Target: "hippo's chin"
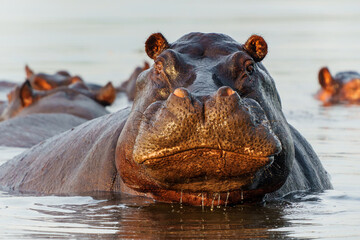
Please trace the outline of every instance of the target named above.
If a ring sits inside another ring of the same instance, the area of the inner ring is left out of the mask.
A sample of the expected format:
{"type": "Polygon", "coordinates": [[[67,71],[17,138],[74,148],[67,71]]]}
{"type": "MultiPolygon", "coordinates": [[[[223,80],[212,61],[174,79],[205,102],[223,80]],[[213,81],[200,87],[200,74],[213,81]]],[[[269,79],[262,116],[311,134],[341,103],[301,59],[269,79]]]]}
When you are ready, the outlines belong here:
{"type": "Polygon", "coordinates": [[[255,202],[260,200],[263,193],[262,190],[247,190],[237,189],[237,190],[222,192],[198,192],[180,191],[164,190],[160,190],[153,192],[152,196],[157,200],[164,202],[176,202],[188,205],[197,206],[212,206],[210,207],[219,206],[217,207],[223,206],[240,204],[246,202],[255,202]]]}
{"type": "Polygon", "coordinates": [[[256,176],[270,165],[273,162],[274,156],[262,157],[246,155],[228,151],[216,149],[201,148],[197,149],[191,149],[166,156],[158,158],[144,160],[141,165],[149,176],[159,185],[168,190],[194,192],[192,193],[211,192],[218,193],[238,190],[247,188],[254,183],[256,176]]]}

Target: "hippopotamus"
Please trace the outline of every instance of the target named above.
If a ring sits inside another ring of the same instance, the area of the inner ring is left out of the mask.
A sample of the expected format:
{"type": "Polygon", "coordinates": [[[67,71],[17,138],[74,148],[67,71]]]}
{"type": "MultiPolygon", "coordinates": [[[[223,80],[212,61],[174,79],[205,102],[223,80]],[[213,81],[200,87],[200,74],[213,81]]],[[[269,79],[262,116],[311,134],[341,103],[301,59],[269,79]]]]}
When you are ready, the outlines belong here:
{"type": "Polygon", "coordinates": [[[121,84],[117,89],[117,91],[121,92],[125,92],[127,96],[129,101],[133,101],[135,97],[136,87],[136,81],[138,77],[139,74],[145,70],[149,69],[149,63],[145,61],[143,66],[141,67],[136,67],[135,69],[128,79],[121,84]]]}
{"type": "Polygon", "coordinates": [[[33,88],[37,90],[50,90],[60,86],[65,86],[78,82],[83,82],[83,80],[80,76],[74,75],[76,76],[71,76],[69,72],[65,71],[59,71],[54,74],[39,73],[35,74],[33,70],[27,65],[25,67],[26,77],[27,79],[30,83],[33,88]]]}
{"type": "Polygon", "coordinates": [[[327,67],[322,67],[319,72],[318,77],[321,88],[317,93],[315,97],[320,100],[326,105],[330,105],[342,103],[349,104],[360,104],[360,73],[352,71],[339,72],[333,77],[327,67]]]}
{"type": "Polygon", "coordinates": [[[82,118],[70,114],[64,113],[36,113],[28,115],[15,117],[9,120],[0,122],[0,146],[29,148],[43,141],[44,140],[59,134],[75,127],[89,120],[82,118]]]}
{"type": "Polygon", "coordinates": [[[59,71],[54,74],[37,73],[37,74],[26,65],[25,67],[26,77],[33,89],[38,90],[49,90],[64,86],[68,86],[81,92],[85,95],[93,99],[102,105],[105,106],[111,105],[114,101],[116,97],[116,90],[110,81],[105,86],[101,86],[97,84],[89,83],[85,83],[80,76],[72,76],[66,71],[59,71]]]}
{"type": "Polygon", "coordinates": [[[16,86],[8,95],[8,103],[4,103],[4,109],[0,116],[0,120],[7,120],[0,122],[0,146],[23,147],[30,147],[44,140],[81,124],[89,120],[109,113],[103,106],[94,101],[91,97],[87,95],[85,90],[81,91],[64,86],[51,90],[45,91],[33,90],[28,80],[20,86],[16,86]]]}
{"type": "Polygon", "coordinates": [[[17,116],[23,116],[36,113],[66,113],[89,120],[109,113],[105,108],[78,90],[67,87],[59,87],[51,90],[45,91],[34,90],[29,81],[25,81],[21,86],[17,86],[8,95],[8,103],[1,116],[0,115],[0,120],[5,120],[17,116]]]}
{"type": "Polygon", "coordinates": [[[17,84],[12,82],[8,81],[1,80],[0,83],[0,117],[7,105],[7,102],[5,101],[7,93],[11,91],[11,90],[17,86],[17,84]]]}
{"type": "Polygon", "coordinates": [[[259,201],[281,197],[289,193],[300,190],[319,191],[332,188],[328,174],[311,146],[301,134],[287,122],[282,111],[281,102],[272,77],[261,62],[267,54],[268,45],[262,36],[252,35],[242,44],[224,34],[190,32],[171,44],[160,32],[150,35],[145,44],[146,54],[155,61],[153,65],[138,76],[136,94],[132,107],[95,119],[47,140],[0,166],[0,185],[4,190],[48,194],[96,194],[104,191],[144,196],[163,202],[176,202],[184,204],[210,206],[214,204],[225,205],[259,201]]]}
{"type": "Polygon", "coordinates": [[[112,84],[113,83],[109,82],[104,86],[103,87],[93,84],[90,85],[83,82],[77,82],[68,86],[69,88],[74,89],[97,102],[103,106],[108,106],[112,104],[115,101],[116,97],[116,90],[112,84]]]}

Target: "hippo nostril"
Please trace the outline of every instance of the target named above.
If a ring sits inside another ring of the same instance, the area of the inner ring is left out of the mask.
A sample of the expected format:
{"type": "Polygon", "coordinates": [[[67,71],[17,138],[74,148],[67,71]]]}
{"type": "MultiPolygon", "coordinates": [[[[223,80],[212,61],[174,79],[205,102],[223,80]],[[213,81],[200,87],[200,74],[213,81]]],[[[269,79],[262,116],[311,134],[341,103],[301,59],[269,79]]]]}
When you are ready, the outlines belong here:
{"type": "Polygon", "coordinates": [[[183,88],[179,88],[175,89],[175,90],[173,94],[178,97],[183,98],[188,97],[189,95],[188,91],[183,88]]]}
{"type": "Polygon", "coordinates": [[[234,90],[227,86],[226,86],[219,88],[217,92],[219,96],[224,96],[224,97],[233,95],[235,92],[234,90]]]}

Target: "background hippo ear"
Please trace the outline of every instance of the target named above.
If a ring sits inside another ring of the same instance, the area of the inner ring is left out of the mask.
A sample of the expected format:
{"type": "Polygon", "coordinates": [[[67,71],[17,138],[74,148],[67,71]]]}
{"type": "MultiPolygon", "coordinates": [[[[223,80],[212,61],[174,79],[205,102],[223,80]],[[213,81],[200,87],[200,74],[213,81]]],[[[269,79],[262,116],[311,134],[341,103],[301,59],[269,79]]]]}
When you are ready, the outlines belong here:
{"type": "Polygon", "coordinates": [[[95,97],[98,102],[105,106],[111,105],[114,101],[116,97],[116,90],[111,82],[108,82],[105,86],[99,89],[100,90],[96,92],[95,97]]]}
{"type": "Polygon", "coordinates": [[[160,33],[155,33],[151,35],[150,35],[145,44],[145,50],[147,54],[150,58],[155,60],[158,55],[162,53],[161,52],[169,48],[169,45],[165,37],[160,33]]]}
{"type": "Polygon", "coordinates": [[[83,79],[79,76],[74,76],[72,77],[71,78],[71,84],[78,82],[83,82],[83,79]]]}
{"type": "Polygon", "coordinates": [[[334,84],[334,81],[328,68],[326,67],[324,67],[319,70],[319,72],[318,77],[320,85],[322,86],[322,88],[326,89],[330,87],[334,84]]]}
{"type": "Polygon", "coordinates": [[[244,48],[249,55],[253,58],[255,62],[259,62],[265,58],[268,49],[267,44],[264,39],[260,36],[256,35],[252,35],[246,42],[244,46],[244,48]]]}
{"type": "Polygon", "coordinates": [[[26,107],[33,103],[33,90],[31,86],[29,81],[27,79],[24,84],[21,86],[20,91],[20,97],[23,107],[26,107]]]}
{"type": "Polygon", "coordinates": [[[25,65],[25,67],[26,77],[29,78],[34,75],[34,72],[30,69],[28,65],[25,65]]]}

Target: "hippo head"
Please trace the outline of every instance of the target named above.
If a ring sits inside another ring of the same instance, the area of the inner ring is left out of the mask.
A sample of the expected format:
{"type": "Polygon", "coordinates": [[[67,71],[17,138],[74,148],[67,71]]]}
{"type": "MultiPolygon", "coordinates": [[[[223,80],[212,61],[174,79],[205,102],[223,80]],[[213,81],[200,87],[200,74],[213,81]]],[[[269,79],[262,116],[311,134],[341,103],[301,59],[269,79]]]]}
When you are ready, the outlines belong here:
{"type": "Polygon", "coordinates": [[[131,113],[118,140],[116,156],[116,165],[124,184],[133,190],[151,195],[157,200],[180,202],[195,205],[211,205],[215,199],[218,204],[234,204],[243,201],[259,200],[267,193],[275,191],[282,186],[286,179],[294,159],[294,148],[290,130],[282,112],[280,100],[273,80],[261,62],[267,53],[267,44],[261,36],[253,35],[243,44],[238,43],[227,35],[210,33],[191,33],[170,44],[161,33],[155,33],[148,38],[145,48],[147,53],[154,61],[153,66],[139,75],[137,82],[137,90],[131,113]]]}
{"type": "Polygon", "coordinates": [[[59,71],[54,74],[50,75],[51,74],[39,73],[35,74],[33,70],[29,68],[26,64],[25,68],[26,76],[32,87],[37,90],[50,90],[60,86],[65,86],[78,82],[83,82],[83,80],[78,76],[72,76],[66,71],[59,71]]]}
{"type": "Polygon", "coordinates": [[[321,89],[317,93],[316,97],[320,100],[326,105],[330,105],[338,103],[355,103],[360,104],[360,73],[350,71],[337,73],[335,76],[332,76],[328,68],[324,67],[320,69],[318,76],[319,84],[321,85],[321,89]]]}

